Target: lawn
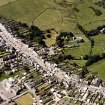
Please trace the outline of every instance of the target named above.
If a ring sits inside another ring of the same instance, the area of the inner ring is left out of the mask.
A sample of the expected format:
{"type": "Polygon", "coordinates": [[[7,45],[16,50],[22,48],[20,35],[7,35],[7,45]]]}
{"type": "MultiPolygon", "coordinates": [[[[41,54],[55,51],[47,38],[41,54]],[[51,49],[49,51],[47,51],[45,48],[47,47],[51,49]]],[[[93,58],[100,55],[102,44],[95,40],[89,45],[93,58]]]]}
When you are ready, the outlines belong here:
{"type": "Polygon", "coordinates": [[[105,45],[104,47],[105,43],[105,35],[104,34],[100,34],[97,36],[91,37],[93,38],[95,43],[94,44],[94,48],[92,49],[93,55],[97,54],[101,54],[105,49],[105,45]]]}
{"type": "Polygon", "coordinates": [[[3,6],[13,2],[17,0],[0,0],[0,6],[3,6]]]}
{"type": "MultiPolygon", "coordinates": [[[[77,1],[78,3],[78,5],[76,5],[76,8],[80,11],[75,13],[77,20],[75,20],[83,26],[83,29],[84,27],[87,31],[88,30],[96,29],[97,27],[105,24],[105,18],[104,20],[105,14],[105,9],[102,9],[104,8],[98,6],[94,4],[94,1],[90,0],[82,0],[81,3],[77,1]],[[102,12],[102,15],[98,16],[96,16],[94,12],[93,12],[91,8],[88,7],[93,6],[95,8],[96,8],[102,12]]],[[[105,47],[104,48],[105,40],[105,36],[100,34],[101,35],[97,36],[93,37],[93,38],[95,42],[95,47],[93,49],[93,54],[99,54],[103,52],[101,51],[103,51],[105,47]]],[[[66,53],[73,54],[75,56],[81,56],[85,54],[89,54],[89,45],[85,44],[83,46],[82,44],[79,48],[75,48],[66,50],[66,53]]],[[[82,36],[81,33],[80,36],[82,36]]]]}
{"type": "Polygon", "coordinates": [[[81,67],[85,66],[85,63],[88,61],[86,60],[70,60],[70,63],[75,63],[79,65],[81,67]]]}
{"type": "Polygon", "coordinates": [[[59,34],[55,31],[57,30],[50,30],[50,33],[48,33],[46,32],[44,36],[45,36],[45,39],[44,40],[47,46],[50,47],[53,45],[55,45],[56,41],[56,38],[59,34]],[[47,36],[50,35],[50,37],[47,36]]]}
{"type": "Polygon", "coordinates": [[[64,51],[66,55],[71,55],[75,57],[80,58],[82,56],[86,55],[87,54],[88,55],[90,51],[90,47],[88,42],[86,43],[79,44],[81,45],[79,47],[71,48],[65,48],[64,51]]]}
{"type": "Polygon", "coordinates": [[[10,76],[5,74],[1,74],[0,77],[0,81],[2,81],[2,80],[10,78],[10,76]]]}
{"type": "Polygon", "coordinates": [[[102,60],[90,66],[89,69],[91,72],[97,74],[98,77],[105,81],[105,60],[102,60]]]}
{"type": "Polygon", "coordinates": [[[18,105],[32,105],[33,101],[33,99],[30,93],[28,93],[20,97],[15,100],[17,104],[18,105]]]}
{"type": "MultiPolygon", "coordinates": [[[[104,9],[93,4],[91,0],[85,0],[85,2],[81,3],[76,0],[75,6],[79,9],[79,12],[75,14],[74,13],[73,9],[72,11],[73,6],[69,3],[71,2],[75,3],[74,2],[75,0],[68,0],[66,8],[57,4],[58,3],[63,0],[56,0],[56,2],[55,2],[52,0],[17,0],[15,1],[10,3],[6,3],[6,4],[1,6],[0,9],[0,15],[2,15],[8,18],[14,19],[18,21],[21,21],[29,24],[30,25],[31,25],[33,21],[33,24],[39,27],[44,30],[45,29],[51,28],[55,28],[58,31],[70,31],[76,33],[80,32],[79,31],[76,27],[76,23],[80,23],[81,24],[88,30],[89,30],[96,27],[98,25],[100,25],[105,24],[104,18],[105,16],[105,9],[104,9]],[[89,8],[89,6],[93,6],[98,8],[98,9],[102,11],[103,14],[100,16],[95,16],[94,12],[89,8]],[[77,4],[78,2],[78,6],[77,4]]],[[[1,0],[1,3],[5,2],[9,2],[11,0],[1,0]]]]}
{"type": "MultiPolygon", "coordinates": [[[[93,0],[83,0],[86,1],[82,3],[77,6],[77,7],[79,10],[80,11],[76,14],[77,16],[78,22],[87,30],[89,30],[96,29],[98,26],[105,25],[105,18],[104,20],[105,14],[105,9],[103,9],[103,8],[96,5],[91,1],[93,0]],[[92,6],[96,8],[102,12],[102,15],[98,16],[97,17],[93,11],[91,11],[93,10],[88,7],[92,6]]],[[[97,54],[101,54],[105,49],[105,36],[101,34],[100,35],[92,37],[94,39],[95,43],[94,43],[95,45],[93,49],[92,48],[92,53],[93,55],[97,54]]],[[[97,74],[99,78],[103,79],[104,81],[105,79],[105,60],[102,60],[90,66],[89,69],[90,71],[97,74]]],[[[77,56],[78,54],[79,53],[81,52],[77,52],[77,56]]],[[[75,55],[75,50],[74,53],[75,55]]]]}

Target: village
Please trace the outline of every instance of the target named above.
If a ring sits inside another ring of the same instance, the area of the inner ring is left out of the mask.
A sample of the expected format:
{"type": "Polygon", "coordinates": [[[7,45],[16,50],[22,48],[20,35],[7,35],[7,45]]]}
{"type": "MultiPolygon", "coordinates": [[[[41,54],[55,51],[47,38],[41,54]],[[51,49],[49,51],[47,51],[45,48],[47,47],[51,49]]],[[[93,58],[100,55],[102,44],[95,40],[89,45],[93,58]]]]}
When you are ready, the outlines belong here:
{"type": "MultiPolygon", "coordinates": [[[[1,22],[0,25],[0,51],[2,52],[0,55],[0,74],[2,78],[1,77],[0,88],[0,105],[70,105],[70,103],[72,103],[76,105],[105,105],[105,82],[99,79],[95,76],[91,74],[90,75],[88,79],[80,78],[80,75],[78,75],[73,72],[66,70],[66,71],[61,67],[59,68],[57,64],[51,61],[49,62],[48,58],[46,57],[46,53],[50,56],[54,54],[56,48],[47,48],[49,49],[44,48],[40,48],[36,50],[32,47],[28,47],[30,46],[28,44],[23,42],[21,38],[17,38],[12,31],[9,25],[6,23],[1,22]]],[[[71,41],[71,42],[76,43],[82,43],[84,39],[80,37],[76,38],[72,36],[71,41]]],[[[78,71],[82,69],[81,67],[73,67],[73,69],[78,69],[78,71]]],[[[72,47],[70,46],[65,46],[68,47],[72,47]]],[[[65,36],[61,36],[61,38],[63,37],[65,36]]]]}

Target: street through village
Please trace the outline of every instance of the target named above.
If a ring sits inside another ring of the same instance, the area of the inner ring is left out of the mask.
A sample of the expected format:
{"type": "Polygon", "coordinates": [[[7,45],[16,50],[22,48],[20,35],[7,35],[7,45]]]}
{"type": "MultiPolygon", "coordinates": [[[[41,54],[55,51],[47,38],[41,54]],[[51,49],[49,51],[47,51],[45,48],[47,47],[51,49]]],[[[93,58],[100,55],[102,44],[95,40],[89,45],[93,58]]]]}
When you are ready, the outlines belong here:
{"type": "MultiPolygon", "coordinates": [[[[7,45],[9,45],[13,47],[21,54],[25,57],[28,58],[29,61],[33,62],[33,64],[36,63],[42,67],[44,72],[46,72],[46,75],[49,76],[53,76],[57,78],[57,80],[61,82],[62,81],[67,88],[69,85],[69,83],[74,84],[75,84],[75,85],[78,89],[80,91],[85,92],[90,91],[95,93],[99,92],[99,93],[103,94],[104,98],[105,96],[105,87],[99,86],[101,87],[92,86],[94,85],[89,86],[85,83],[87,82],[85,81],[80,80],[78,75],[75,74],[67,75],[66,72],[63,71],[58,68],[57,68],[56,64],[51,64],[40,57],[33,49],[28,47],[28,45],[27,45],[22,42],[21,41],[21,40],[14,37],[13,36],[12,34],[7,31],[5,27],[1,24],[0,25],[0,36],[5,40],[7,45]]],[[[80,100],[84,101],[86,96],[82,99],[80,100]]]]}

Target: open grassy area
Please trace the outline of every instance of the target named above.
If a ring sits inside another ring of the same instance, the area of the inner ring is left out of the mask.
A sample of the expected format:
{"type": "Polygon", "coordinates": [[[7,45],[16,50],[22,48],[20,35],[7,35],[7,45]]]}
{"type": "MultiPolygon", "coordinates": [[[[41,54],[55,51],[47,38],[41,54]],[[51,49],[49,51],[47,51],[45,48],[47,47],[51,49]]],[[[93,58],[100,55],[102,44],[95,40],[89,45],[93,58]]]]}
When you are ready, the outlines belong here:
{"type": "Polygon", "coordinates": [[[57,30],[50,30],[50,33],[48,33],[46,32],[44,36],[45,36],[45,39],[44,40],[47,46],[50,47],[53,45],[55,45],[56,41],[56,38],[59,34],[55,31],[57,30]],[[49,38],[49,36],[50,36],[50,37],[49,38]]]}
{"type": "Polygon", "coordinates": [[[18,105],[32,105],[33,101],[32,97],[30,93],[28,93],[20,97],[15,100],[17,104],[18,105]]]}
{"type": "Polygon", "coordinates": [[[89,67],[89,70],[93,73],[97,74],[97,76],[101,79],[105,81],[105,60],[102,60],[98,62],[89,67]]]}
{"type": "Polygon", "coordinates": [[[30,0],[16,0],[16,1],[0,7],[0,15],[2,15],[8,18],[16,19],[16,20],[28,23],[29,24],[31,24],[34,18],[38,16],[42,11],[43,10],[47,8],[48,8],[49,4],[49,0],[43,1],[45,0],[38,0],[40,1],[32,0],[28,1],[30,0]]]}
{"type": "MultiPolygon", "coordinates": [[[[32,22],[36,25],[37,25],[42,29],[53,28],[51,27],[56,28],[60,30],[60,29],[62,30],[68,28],[70,29],[70,27],[72,28],[71,24],[67,22],[70,22],[62,19],[63,17],[64,19],[62,12],[64,13],[66,12],[70,12],[66,10],[65,11],[64,10],[63,12],[61,7],[61,9],[57,9],[56,6],[59,6],[52,0],[17,0],[14,2],[12,2],[6,5],[0,7],[0,15],[2,15],[8,18],[11,18],[16,20],[19,21],[25,22],[29,24],[29,25],[33,23],[32,22]]],[[[8,1],[10,0],[6,0],[4,1],[8,1]]],[[[73,1],[71,0],[70,0],[68,1],[73,1]]]]}
{"type": "Polygon", "coordinates": [[[92,29],[96,27],[99,25],[105,24],[104,18],[105,16],[105,9],[104,9],[101,7],[99,7],[92,2],[92,0],[83,0],[83,2],[78,0],[65,0],[68,2],[64,3],[63,4],[65,5],[60,5],[57,3],[62,3],[61,0],[25,0],[17,0],[13,2],[9,3],[8,2],[12,0],[1,0],[1,2],[0,4],[5,3],[5,5],[0,6],[0,15],[2,15],[8,18],[15,19],[15,20],[24,22],[29,24],[30,26],[33,22],[33,24],[41,28],[42,29],[55,28],[56,30],[63,31],[70,31],[76,33],[80,32],[79,31],[76,27],[76,24],[77,22],[81,24],[85,28],[88,30],[92,29]],[[102,13],[102,15],[100,16],[96,16],[92,10],[91,10],[90,6],[94,6],[94,7],[99,9],[102,13]],[[80,12],[75,13],[72,8],[74,7],[72,6],[76,7],[79,11],[80,12]],[[73,5],[72,4],[73,2],[73,5]]]}
{"type": "Polygon", "coordinates": [[[65,48],[64,51],[66,55],[72,54],[71,55],[78,58],[79,56],[79,59],[82,55],[83,56],[87,54],[88,55],[90,51],[90,48],[89,43],[82,43],[79,47],[71,48],[65,48]]]}
{"type": "Polygon", "coordinates": [[[105,9],[102,8],[104,7],[100,7],[96,5],[95,5],[94,1],[90,0],[83,0],[83,2],[82,3],[78,3],[80,4],[76,7],[80,10],[79,11],[76,15],[77,15],[78,21],[81,25],[83,25],[84,28],[88,30],[90,30],[96,28],[97,26],[105,24],[105,18],[104,20],[105,14],[105,9]],[[90,8],[88,7],[92,7],[91,6],[102,12],[102,15],[98,16],[95,15],[94,11],[90,8]]]}
{"type": "Polygon", "coordinates": [[[3,75],[0,75],[0,81],[5,80],[3,79],[7,79],[11,76],[5,74],[1,74],[3,75]]]}
{"type": "MultiPolygon", "coordinates": [[[[58,31],[71,31],[75,32],[75,19],[72,19],[71,17],[73,14],[72,9],[72,5],[71,5],[74,0],[67,0],[67,3],[69,3],[64,5],[67,5],[67,8],[57,4],[62,2],[62,0],[16,0],[16,1],[0,6],[0,15],[4,16],[8,18],[17,20],[18,21],[24,22],[30,25],[33,24],[37,26],[43,30],[53,28],[58,31]],[[70,18],[69,16],[70,14],[70,18]]],[[[54,36],[47,40],[46,41],[47,45],[49,46],[55,42],[55,40],[56,36],[54,36]],[[50,44],[49,42],[50,40],[50,44]]],[[[3,0],[8,2],[10,0],[3,0]]]]}
{"type": "Polygon", "coordinates": [[[104,52],[105,48],[104,44],[105,46],[105,35],[104,34],[100,34],[100,35],[92,37],[93,38],[95,42],[94,45],[95,45],[92,51],[94,56],[94,54],[100,54],[103,52],[104,52]]]}
{"type": "Polygon", "coordinates": [[[82,67],[86,65],[84,64],[88,61],[86,60],[70,60],[70,63],[75,63],[82,67]]]}
{"type": "Polygon", "coordinates": [[[0,0],[0,6],[3,6],[13,2],[17,0],[0,0]]]}

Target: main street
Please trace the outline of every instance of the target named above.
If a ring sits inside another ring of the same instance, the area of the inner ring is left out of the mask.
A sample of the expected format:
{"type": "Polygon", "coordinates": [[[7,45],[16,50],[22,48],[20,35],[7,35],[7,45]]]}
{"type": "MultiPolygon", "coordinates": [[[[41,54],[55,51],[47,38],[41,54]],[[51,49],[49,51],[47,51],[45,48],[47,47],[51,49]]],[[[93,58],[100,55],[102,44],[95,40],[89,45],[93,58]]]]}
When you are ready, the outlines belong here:
{"type": "Polygon", "coordinates": [[[18,39],[14,37],[12,37],[14,36],[10,34],[2,24],[0,24],[0,31],[1,29],[0,35],[6,42],[6,44],[11,46],[13,47],[20,53],[24,56],[28,58],[29,58],[29,61],[30,59],[33,63],[37,63],[44,69],[42,70],[46,71],[48,76],[52,76],[53,75],[58,78],[59,82],[60,81],[64,80],[66,82],[64,83],[69,82],[69,78],[66,73],[60,70],[59,68],[55,67],[55,65],[53,64],[49,64],[51,63],[45,62],[42,58],[41,60],[41,56],[40,58],[37,53],[32,49],[27,46],[29,45],[27,45],[22,42],[20,42],[22,41],[18,39]]]}

